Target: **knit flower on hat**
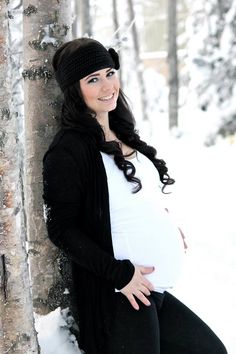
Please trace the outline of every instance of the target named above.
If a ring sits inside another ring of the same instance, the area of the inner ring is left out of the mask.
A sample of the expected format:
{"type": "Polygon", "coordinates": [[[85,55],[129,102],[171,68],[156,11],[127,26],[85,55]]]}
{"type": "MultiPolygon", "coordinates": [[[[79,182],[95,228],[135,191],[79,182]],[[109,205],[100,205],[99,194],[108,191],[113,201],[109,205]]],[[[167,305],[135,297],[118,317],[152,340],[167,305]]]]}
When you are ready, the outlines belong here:
{"type": "Polygon", "coordinates": [[[120,68],[119,57],[118,53],[116,52],[114,48],[109,48],[108,51],[110,54],[112,58],[115,65],[115,69],[118,70],[120,68]]]}

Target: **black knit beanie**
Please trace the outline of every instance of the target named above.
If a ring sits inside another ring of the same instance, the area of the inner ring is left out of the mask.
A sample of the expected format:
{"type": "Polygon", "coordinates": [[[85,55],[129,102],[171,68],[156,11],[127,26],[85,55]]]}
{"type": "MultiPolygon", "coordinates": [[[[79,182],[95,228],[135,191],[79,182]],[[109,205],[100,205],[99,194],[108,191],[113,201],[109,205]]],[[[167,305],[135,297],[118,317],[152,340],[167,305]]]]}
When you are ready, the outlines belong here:
{"type": "Polygon", "coordinates": [[[107,49],[99,42],[95,40],[89,39],[88,41],[82,44],[73,53],[69,54],[66,58],[62,60],[55,73],[56,79],[62,91],[81,79],[98,70],[109,68],[114,68],[118,70],[120,66],[119,61],[119,57],[117,53],[113,48],[107,49]]]}

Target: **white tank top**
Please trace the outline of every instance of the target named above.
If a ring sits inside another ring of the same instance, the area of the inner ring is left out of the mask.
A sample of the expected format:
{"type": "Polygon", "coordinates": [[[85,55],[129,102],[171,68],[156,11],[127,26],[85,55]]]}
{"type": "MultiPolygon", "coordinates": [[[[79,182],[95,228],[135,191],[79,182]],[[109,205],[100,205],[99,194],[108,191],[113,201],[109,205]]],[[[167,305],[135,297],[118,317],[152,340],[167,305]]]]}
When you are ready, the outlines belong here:
{"type": "Polygon", "coordinates": [[[137,185],[127,181],[124,176],[123,171],[119,170],[114,161],[113,156],[101,152],[107,176],[108,184],[112,240],[115,258],[120,260],[125,259],[129,259],[133,264],[145,266],[155,266],[155,271],[145,277],[152,282],[155,291],[162,292],[167,289],[173,287],[178,277],[181,270],[184,257],[184,246],[182,237],[177,226],[173,221],[163,205],[159,174],[152,162],[145,156],[138,152],[135,158],[130,160],[136,168],[135,176],[141,179],[142,189],[136,193],[132,193],[132,189],[137,185]]]}

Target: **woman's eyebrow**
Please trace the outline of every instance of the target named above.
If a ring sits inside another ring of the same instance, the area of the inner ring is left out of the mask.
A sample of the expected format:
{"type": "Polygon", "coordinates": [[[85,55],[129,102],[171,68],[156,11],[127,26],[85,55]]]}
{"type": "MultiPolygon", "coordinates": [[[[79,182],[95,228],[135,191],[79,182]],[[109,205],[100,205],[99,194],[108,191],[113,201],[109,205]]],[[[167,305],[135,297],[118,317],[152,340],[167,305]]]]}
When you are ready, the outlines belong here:
{"type": "Polygon", "coordinates": [[[87,80],[91,77],[95,76],[99,76],[101,74],[97,73],[92,73],[94,74],[91,74],[84,79],[87,80]]]}
{"type": "MultiPolygon", "coordinates": [[[[100,73],[95,73],[91,74],[84,79],[87,80],[92,77],[96,76],[100,76],[100,73]]],[[[111,70],[113,69],[111,68],[110,68],[106,70],[106,74],[107,73],[111,70]]]]}

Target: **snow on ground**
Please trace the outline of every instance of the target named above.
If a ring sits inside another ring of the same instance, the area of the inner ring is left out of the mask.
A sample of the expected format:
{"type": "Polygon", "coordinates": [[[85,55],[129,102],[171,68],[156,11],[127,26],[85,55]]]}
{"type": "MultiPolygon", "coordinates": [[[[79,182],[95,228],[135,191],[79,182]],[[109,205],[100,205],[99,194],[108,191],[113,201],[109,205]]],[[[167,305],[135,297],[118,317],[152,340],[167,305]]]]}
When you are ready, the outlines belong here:
{"type": "MultiPolygon", "coordinates": [[[[181,138],[174,138],[165,133],[166,129],[159,129],[158,124],[163,125],[165,121],[156,123],[156,136],[152,136],[152,142],[157,146],[161,156],[168,162],[169,172],[176,180],[176,184],[170,188],[174,192],[166,197],[167,205],[186,235],[189,248],[188,249],[185,269],[176,287],[172,292],[182,301],[194,311],[212,328],[225,344],[229,354],[236,354],[235,322],[236,312],[236,259],[235,255],[236,241],[235,209],[236,195],[236,167],[235,163],[236,149],[236,139],[232,137],[224,140],[219,140],[216,145],[209,147],[204,146],[196,128],[196,135],[192,132],[185,132],[181,138]]],[[[57,310],[44,317],[37,317],[36,321],[39,334],[39,341],[41,348],[41,354],[76,354],[81,353],[75,344],[74,337],[70,335],[65,320],[65,312],[62,317],[58,308],[57,310]]]]}
{"type": "Polygon", "coordinates": [[[183,142],[172,146],[176,153],[171,162],[173,169],[173,174],[177,181],[176,188],[170,208],[178,218],[188,240],[189,247],[186,266],[178,285],[173,292],[185,303],[191,308],[204,320],[208,323],[225,344],[230,354],[236,353],[235,319],[236,311],[236,259],[235,255],[236,241],[235,209],[236,193],[236,167],[235,163],[236,149],[236,144],[231,144],[230,140],[220,141],[216,146],[208,147],[193,145],[189,142],[183,142]]]}
{"type": "Polygon", "coordinates": [[[47,316],[42,316],[35,314],[36,329],[38,333],[38,339],[41,351],[41,354],[82,354],[82,352],[78,349],[78,345],[74,336],[69,332],[70,321],[68,324],[68,311],[57,308],[56,310],[51,312],[47,316]]]}

